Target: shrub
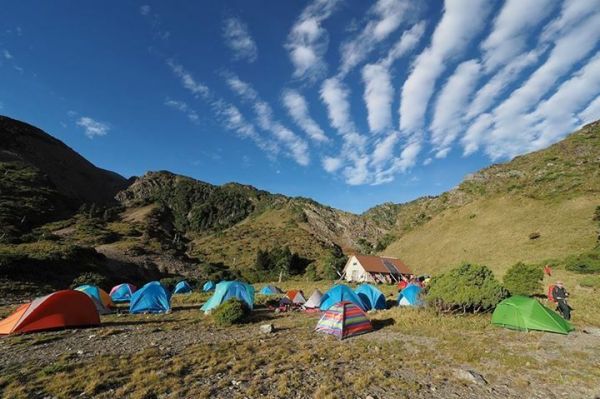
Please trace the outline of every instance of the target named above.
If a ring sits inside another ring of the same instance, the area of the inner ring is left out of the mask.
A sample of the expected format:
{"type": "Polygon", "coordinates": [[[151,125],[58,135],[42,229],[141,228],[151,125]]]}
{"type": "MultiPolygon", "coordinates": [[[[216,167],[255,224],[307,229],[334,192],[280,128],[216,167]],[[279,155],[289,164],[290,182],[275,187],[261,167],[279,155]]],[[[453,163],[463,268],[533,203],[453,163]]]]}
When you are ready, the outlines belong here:
{"type": "Polygon", "coordinates": [[[71,288],[75,288],[82,285],[93,285],[97,286],[101,288],[107,288],[108,281],[106,277],[98,273],[91,272],[87,272],[80,275],[74,279],[71,285],[71,288]]]}
{"type": "Polygon", "coordinates": [[[160,283],[164,286],[169,290],[172,291],[178,282],[184,280],[184,278],[182,277],[168,277],[160,279],[160,283]]]}
{"type": "Polygon", "coordinates": [[[579,285],[583,287],[596,289],[600,289],[600,276],[585,276],[580,280],[579,285]]]}
{"type": "Polygon", "coordinates": [[[543,269],[539,266],[529,265],[520,262],[509,268],[503,280],[504,286],[512,295],[521,295],[530,296],[534,294],[542,292],[543,269]]]}
{"type": "Polygon", "coordinates": [[[306,278],[311,281],[315,281],[319,280],[319,277],[318,277],[316,264],[313,262],[306,268],[305,275],[306,278]]]}
{"type": "Polygon", "coordinates": [[[593,274],[600,273],[600,250],[594,251],[575,256],[568,257],[566,261],[566,265],[565,269],[576,273],[585,274],[593,274]]]}
{"type": "Polygon", "coordinates": [[[217,324],[223,326],[229,326],[234,324],[238,324],[243,322],[250,311],[246,304],[242,301],[236,298],[232,298],[223,303],[212,312],[212,316],[217,324]]]}
{"type": "Polygon", "coordinates": [[[506,292],[494,276],[491,270],[485,266],[470,264],[465,264],[439,276],[433,278],[430,284],[428,293],[425,300],[439,311],[448,312],[471,312],[475,313],[491,311],[502,299],[506,297],[506,292]]]}

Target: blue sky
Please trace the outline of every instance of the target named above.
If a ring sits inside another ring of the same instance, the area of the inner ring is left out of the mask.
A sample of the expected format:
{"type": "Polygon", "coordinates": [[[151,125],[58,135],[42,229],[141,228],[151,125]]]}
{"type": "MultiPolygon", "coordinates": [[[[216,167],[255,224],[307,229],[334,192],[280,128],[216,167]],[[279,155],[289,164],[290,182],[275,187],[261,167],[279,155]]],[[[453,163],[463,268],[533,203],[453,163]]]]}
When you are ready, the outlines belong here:
{"type": "Polygon", "coordinates": [[[600,118],[600,0],[457,0],[422,2],[403,0],[361,1],[357,0],[177,2],[120,2],[68,1],[42,2],[26,0],[4,4],[0,32],[0,113],[31,123],[57,137],[97,165],[128,177],[152,170],[169,170],[215,184],[236,181],[287,195],[311,197],[323,203],[357,213],[384,202],[404,202],[423,195],[435,195],[454,187],[465,175],[490,164],[548,146],[581,125],[600,118]]]}

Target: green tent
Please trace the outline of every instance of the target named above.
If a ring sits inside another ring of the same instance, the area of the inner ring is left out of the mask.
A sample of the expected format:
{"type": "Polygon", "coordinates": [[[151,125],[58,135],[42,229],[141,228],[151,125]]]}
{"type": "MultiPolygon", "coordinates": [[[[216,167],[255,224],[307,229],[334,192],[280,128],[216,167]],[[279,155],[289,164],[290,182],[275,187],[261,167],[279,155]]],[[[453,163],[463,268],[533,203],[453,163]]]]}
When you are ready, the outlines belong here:
{"type": "Polygon", "coordinates": [[[512,329],[528,331],[529,330],[535,330],[551,332],[562,334],[567,334],[574,329],[569,322],[565,320],[556,313],[543,305],[538,301],[532,298],[523,296],[514,296],[504,300],[498,304],[492,316],[492,324],[512,329]]]}

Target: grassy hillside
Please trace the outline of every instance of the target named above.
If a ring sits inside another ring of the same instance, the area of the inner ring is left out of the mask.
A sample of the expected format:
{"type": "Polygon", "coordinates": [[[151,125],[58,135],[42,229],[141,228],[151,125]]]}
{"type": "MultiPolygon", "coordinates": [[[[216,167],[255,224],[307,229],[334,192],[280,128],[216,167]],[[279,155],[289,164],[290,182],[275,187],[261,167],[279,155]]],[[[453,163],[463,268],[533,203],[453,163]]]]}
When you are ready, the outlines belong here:
{"type": "Polygon", "coordinates": [[[366,215],[383,218],[394,225],[393,232],[399,238],[385,249],[385,254],[402,258],[418,271],[435,272],[442,271],[463,261],[485,263],[500,273],[518,261],[540,262],[552,258],[560,258],[592,249],[596,244],[598,225],[592,220],[596,207],[600,205],[600,122],[595,122],[574,133],[562,141],[546,149],[518,157],[507,163],[495,165],[469,176],[457,188],[438,197],[425,198],[406,204],[397,205],[389,204],[369,210],[366,215]],[[539,233],[537,240],[528,238],[531,233],[539,233]]]}
{"type": "Polygon", "coordinates": [[[384,252],[387,255],[400,257],[418,272],[437,273],[465,261],[469,261],[488,265],[498,274],[502,274],[506,269],[519,261],[530,262],[539,262],[545,259],[562,258],[570,254],[580,253],[589,250],[595,245],[597,225],[592,219],[595,209],[600,203],[598,196],[584,196],[562,201],[548,201],[519,197],[504,196],[491,199],[483,199],[472,202],[462,207],[449,209],[441,213],[421,227],[408,232],[399,240],[391,244],[384,252]],[[533,239],[529,238],[532,233],[540,234],[539,238],[533,239]]]}

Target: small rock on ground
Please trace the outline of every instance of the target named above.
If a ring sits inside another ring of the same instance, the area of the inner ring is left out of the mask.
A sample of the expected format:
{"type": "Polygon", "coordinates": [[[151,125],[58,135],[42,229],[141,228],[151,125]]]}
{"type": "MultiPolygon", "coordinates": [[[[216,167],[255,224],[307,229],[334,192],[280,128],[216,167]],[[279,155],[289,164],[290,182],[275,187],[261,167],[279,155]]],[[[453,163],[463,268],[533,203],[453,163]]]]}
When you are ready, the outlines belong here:
{"type": "Polygon", "coordinates": [[[480,385],[487,385],[487,382],[484,377],[480,374],[472,370],[456,369],[454,372],[455,377],[461,380],[480,385]]]}

